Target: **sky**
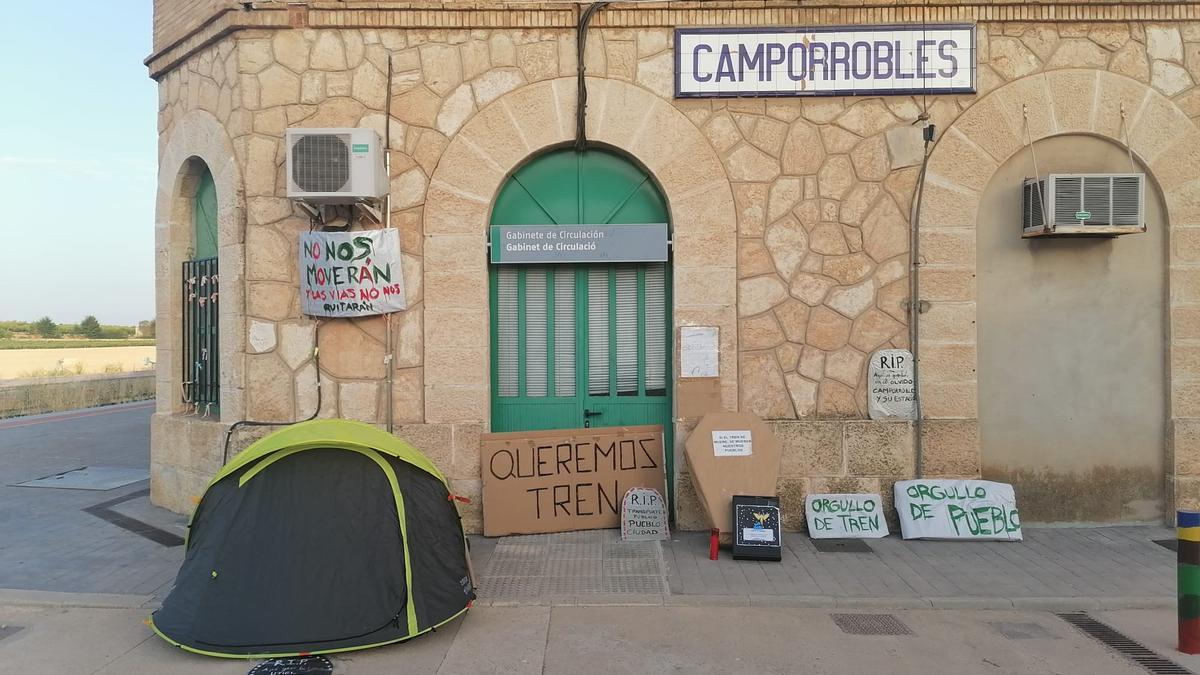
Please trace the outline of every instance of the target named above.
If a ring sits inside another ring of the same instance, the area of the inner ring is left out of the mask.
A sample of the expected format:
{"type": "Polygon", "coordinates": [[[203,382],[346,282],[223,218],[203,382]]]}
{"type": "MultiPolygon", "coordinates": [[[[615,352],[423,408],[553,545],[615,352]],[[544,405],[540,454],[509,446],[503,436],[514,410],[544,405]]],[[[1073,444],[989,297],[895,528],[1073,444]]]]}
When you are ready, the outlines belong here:
{"type": "Polygon", "coordinates": [[[76,323],[89,313],[105,324],[131,325],[154,317],[154,210],[157,164],[157,87],[142,62],[151,52],[151,0],[72,0],[68,2],[5,2],[5,29],[0,48],[0,228],[0,320],[34,320],[46,314],[59,323],[76,323]]]}

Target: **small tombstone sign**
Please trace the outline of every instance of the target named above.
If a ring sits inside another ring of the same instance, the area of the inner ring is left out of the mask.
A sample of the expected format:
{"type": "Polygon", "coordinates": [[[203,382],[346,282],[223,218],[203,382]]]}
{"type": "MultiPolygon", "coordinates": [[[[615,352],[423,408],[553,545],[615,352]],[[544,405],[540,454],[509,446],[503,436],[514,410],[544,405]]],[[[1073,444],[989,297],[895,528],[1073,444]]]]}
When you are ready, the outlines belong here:
{"type": "Polygon", "coordinates": [[[656,489],[636,487],[627,491],[622,501],[621,521],[622,539],[626,541],[650,541],[665,540],[669,537],[666,504],[661,494],[656,489]]]}
{"type": "Polygon", "coordinates": [[[249,675],[330,675],[333,670],[333,663],[325,656],[307,656],[303,657],[279,658],[262,661],[257,664],[249,671],[249,675]]]}
{"type": "Polygon", "coordinates": [[[838,538],[880,538],[889,535],[887,523],[884,517],[881,497],[877,494],[809,494],[806,498],[806,518],[810,537],[815,539],[838,538]]]}
{"type": "Polygon", "coordinates": [[[915,419],[915,394],[913,368],[913,355],[906,349],[885,349],[872,353],[868,375],[868,410],[870,418],[874,420],[896,419],[909,420],[915,419]]]}
{"type": "Polygon", "coordinates": [[[998,540],[1022,540],[1022,531],[1013,488],[1010,484],[979,480],[924,479],[895,482],[895,504],[899,516],[903,538],[998,540]]]}

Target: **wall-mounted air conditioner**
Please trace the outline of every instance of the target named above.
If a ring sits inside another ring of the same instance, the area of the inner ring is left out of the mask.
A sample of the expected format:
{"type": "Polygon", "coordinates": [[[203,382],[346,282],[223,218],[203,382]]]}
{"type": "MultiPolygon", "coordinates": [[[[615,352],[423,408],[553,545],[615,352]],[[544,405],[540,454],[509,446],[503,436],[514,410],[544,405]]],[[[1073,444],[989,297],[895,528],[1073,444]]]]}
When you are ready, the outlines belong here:
{"type": "Polygon", "coordinates": [[[289,198],[316,204],[353,204],[380,199],[388,193],[389,185],[386,174],[383,144],[375,130],[360,128],[291,128],[286,131],[287,154],[286,158],[287,194],[289,198]]]}
{"type": "Polygon", "coordinates": [[[1022,236],[1026,238],[1045,236],[1109,236],[1145,232],[1144,199],[1144,173],[1124,174],[1050,174],[1044,177],[1024,179],[1022,209],[1022,236]]]}

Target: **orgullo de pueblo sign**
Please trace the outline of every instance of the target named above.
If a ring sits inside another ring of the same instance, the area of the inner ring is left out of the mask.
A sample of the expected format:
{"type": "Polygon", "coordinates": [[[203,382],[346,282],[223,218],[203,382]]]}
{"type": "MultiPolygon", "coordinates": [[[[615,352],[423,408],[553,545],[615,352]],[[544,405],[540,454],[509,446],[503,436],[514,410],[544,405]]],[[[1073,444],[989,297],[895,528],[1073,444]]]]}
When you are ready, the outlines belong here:
{"type": "Polygon", "coordinates": [[[805,28],[676,29],[675,39],[676,97],[720,97],[853,95],[909,95],[915,93],[974,93],[976,64],[974,27],[970,25],[888,25],[805,28]]]}

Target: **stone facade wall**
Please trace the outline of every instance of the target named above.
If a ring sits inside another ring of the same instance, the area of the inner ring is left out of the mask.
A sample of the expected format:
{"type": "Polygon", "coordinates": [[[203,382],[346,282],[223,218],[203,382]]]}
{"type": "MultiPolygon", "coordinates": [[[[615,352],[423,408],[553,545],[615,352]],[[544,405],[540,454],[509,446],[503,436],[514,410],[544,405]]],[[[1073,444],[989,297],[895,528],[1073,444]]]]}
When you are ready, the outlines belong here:
{"type": "MultiPolygon", "coordinates": [[[[979,22],[978,94],[920,97],[674,100],[671,27],[623,28],[596,22],[585,55],[589,82],[588,137],[625,151],[652,171],[667,197],[674,222],[675,323],[721,326],[722,403],[769,418],[786,445],[781,487],[795,525],[797,505],[807,490],[881,488],[916,471],[910,425],[865,422],[865,358],[876,348],[907,346],[909,220],[923,147],[914,122],[926,107],[939,137],[922,221],[922,298],[933,303],[922,324],[921,364],[926,400],[923,469],[927,475],[978,476],[980,463],[976,420],[973,233],[954,198],[980,189],[1000,161],[987,131],[1001,118],[1011,126],[1025,103],[1041,137],[1058,131],[1107,101],[1094,95],[1046,104],[1046,81],[1070,83],[1080,69],[1137,88],[1175,112],[1165,134],[1193,134],[1200,111],[1200,24],[979,22]]],[[[241,29],[164,72],[159,130],[165,148],[183,115],[204,109],[224,127],[241,177],[237,193],[218,190],[218,200],[244,200],[244,327],[222,333],[244,356],[244,405],[222,410],[221,428],[237,419],[300,420],[316,411],[314,341],[319,331],[322,403],[318,414],[386,423],[389,374],[396,432],[427,452],[474,503],[466,512],[469,527],[479,526],[478,436],[488,425],[486,223],[496,188],[522,160],[574,137],[575,36],[569,28],[397,29],[311,28],[241,29]],[[401,233],[409,310],[392,318],[314,322],[299,315],[295,258],[297,236],[310,226],[285,197],[283,132],[289,126],[369,126],[383,133],[391,90],[391,222],[401,233]],[[384,361],[389,329],[395,358],[384,361]]],[[[677,511],[681,527],[703,527],[685,465],[678,469],[677,511]]],[[[1191,291],[1172,287],[1177,339],[1191,339],[1191,291]]],[[[213,464],[193,462],[177,490],[197,494],[213,464]]],[[[1177,244],[1172,275],[1190,284],[1194,257],[1186,243],[1177,244]]],[[[1183,358],[1175,397],[1178,417],[1193,399],[1183,358]]],[[[1192,182],[1167,206],[1196,209],[1200,184],[1192,182]]],[[[1193,456],[1189,420],[1177,421],[1174,446],[1193,456]]],[[[710,24],[746,25],[741,13],[711,10],[710,24]]],[[[171,398],[170,383],[160,388],[160,414],[177,417],[171,398]]],[[[1136,133],[1149,134],[1163,118],[1132,117],[1136,133]]],[[[676,423],[678,464],[692,419],[676,423]]],[[[186,443],[212,448],[211,438],[192,434],[186,443]]],[[[1174,474],[1200,476],[1178,462],[1174,474]]],[[[165,431],[155,441],[155,453],[164,453],[165,431]]],[[[1105,122],[1093,133],[1116,134],[1105,122]]],[[[158,315],[171,314],[170,295],[158,315]]]]}

